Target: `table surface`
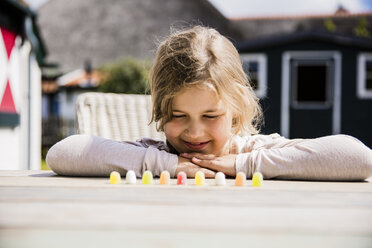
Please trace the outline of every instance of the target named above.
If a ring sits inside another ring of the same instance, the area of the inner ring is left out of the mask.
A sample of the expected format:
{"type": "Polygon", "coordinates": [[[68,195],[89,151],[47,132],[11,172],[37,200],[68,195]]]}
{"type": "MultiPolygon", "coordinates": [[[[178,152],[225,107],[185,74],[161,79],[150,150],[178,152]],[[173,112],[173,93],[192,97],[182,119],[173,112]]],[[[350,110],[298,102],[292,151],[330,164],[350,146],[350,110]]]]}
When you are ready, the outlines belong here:
{"type": "Polygon", "coordinates": [[[372,247],[372,182],[320,182],[265,180],[263,187],[252,187],[249,179],[244,187],[234,186],[234,179],[229,179],[226,186],[216,186],[213,179],[207,179],[205,186],[194,186],[194,179],[189,179],[186,186],[176,185],[176,180],[172,180],[170,185],[159,185],[159,179],[154,179],[154,185],[142,185],[138,179],[137,185],[128,185],[123,182],[119,185],[110,185],[108,178],[61,177],[49,171],[0,171],[0,247],[111,247],[115,245],[122,247],[223,247],[230,246],[277,247],[372,247]]]}

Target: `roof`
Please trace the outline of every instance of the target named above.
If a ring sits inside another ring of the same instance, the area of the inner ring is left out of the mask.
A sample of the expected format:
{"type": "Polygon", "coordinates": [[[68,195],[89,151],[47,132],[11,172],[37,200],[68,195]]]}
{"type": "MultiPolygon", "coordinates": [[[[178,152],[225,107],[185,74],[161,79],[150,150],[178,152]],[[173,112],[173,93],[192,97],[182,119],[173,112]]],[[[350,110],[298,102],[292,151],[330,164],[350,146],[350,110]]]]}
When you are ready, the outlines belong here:
{"type": "Polygon", "coordinates": [[[98,86],[99,83],[102,78],[102,74],[95,70],[88,74],[85,70],[81,69],[77,69],[58,78],[57,82],[60,87],[74,87],[87,88],[94,87],[98,86]]]}
{"type": "Polygon", "coordinates": [[[225,35],[235,40],[240,33],[233,28],[225,17],[206,0],[195,0],[191,1],[177,0],[147,0],[125,1],[110,0],[100,1],[82,0],[77,1],[71,0],[50,0],[39,9],[39,21],[50,52],[49,61],[55,61],[60,64],[62,72],[67,72],[78,68],[82,68],[85,60],[90,59],[94,68],[113,61],[129,56],[139,59],[153,59],[158,41],[169,34],[170,26],[183,27],[195,24],[202,24],[216,28],[225,35]]]}
{"type": "Polygon", "coordinates": [[[39,28],[37,24],[37,17],[36,13],[31,10],[26,6],[17,1],[13,0],[2,0],[0,3],[0,25],[14,32],[22,37],[22,39],[27,39],[31,42],[33,51],[35,52],[37,60],[39,64],[43,64],[44,59],[47,54],[47,50],[40,33],[39,28]]]}
{"type": "Polygon", "coordinates": [[[237,44],[244,41],[255,40],[266,36],[281,35],[286,35],[296,32],[327,32],[325,20],[331,20],[336,33],[351,35],[362,18],[366,18],[367,29],[372,36],[372,13],[358,13],[350,14],[343,12],[338,15],[289,17],[284,18],[272,17],[257,19],[227,19],[207,0],[195,0],[191,1],[177,0],[151,0],[119,1],[115,0],[95,1],[93,6],[91,0],[50,0],[39,9],[39,21],[50,52],[48,60],[60,64],[62,73],[81,68],[87,59],[91,59],[94,69],[104,64],[129,56],[139,59],[153,60],[157,42],[168,35],[170,26],[189,26],[193,24],[201,24],[215,28],[237,44]]]}
{"type": "Polygon", "coordinates": [[[372,39],[346,35],[321,32],[316,32],[310,31],[300,32],[270,36],[264,37],[242,42],[236,44],[238,50],[243,51],[251,51],[270,48],[271,47],[276,47],[310,40],[315,41],[323,41],[337,44],[345,46],[353,46],[362,48],[367,49],[372,49],[372,39]]]}
{"type": "Polygon", "coordinates": [[[248,16],[244,16],[230,17],[229,19],[232,21],[236,21],[257,20],[279,20],[283,19],[287,20],[296,19],[314,19],[335,18],[350,18],[359,17],[372,16],[372,12],[361,12],[353,13],[340,11],[335,13],[329,14],[318,14],[296,15],[282,15],[272,16],[274,15],[266,16],[254,16],[252,17],[248,16]]]}
{"type": "Polygon", "coordinates": [[[293,17],[295,16],[287,17],[269,17],[265,18],[237,19],[232,20],[232,25],[237,29],[241,31],[242,39],[239,41],[245,41],[259,38],[260,37],[287,34],[299,32],[329,32],[329,25],[331,25],[334,33],[353,36],[355,32],[355,28],[363,22],[365,23],[365,27],[371,36],[372,34],[372,13],[370,12],[365,13],[333,15],[301,16],[293,17]]]}

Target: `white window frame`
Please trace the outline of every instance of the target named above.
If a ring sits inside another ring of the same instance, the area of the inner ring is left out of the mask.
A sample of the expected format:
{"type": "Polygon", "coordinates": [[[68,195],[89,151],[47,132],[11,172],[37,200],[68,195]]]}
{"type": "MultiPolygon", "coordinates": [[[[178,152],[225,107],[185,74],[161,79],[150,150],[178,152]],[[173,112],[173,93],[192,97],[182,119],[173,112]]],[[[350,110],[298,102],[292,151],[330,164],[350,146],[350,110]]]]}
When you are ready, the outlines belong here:
{"type": "Polygon", "coordinates": [[[290,72],[290,63],[291,59],[307,59],[314,58],[319,59],[326,58],[324,59],[333,58],[334,62],[334,78],[333,101],[332,126],[333,134],[338,134],[341,130],[341,82],[341,67],[342,57],[340,51],[285,51],[282,56],[282,82],[281,105],[281,135],[288,138],[290,129],[290,72]]]}
{"type": "Polygon", "coordinates": [[[242,63],[247,62],[254,61],[258,62],[259,66],[258,67],[258,83],[257,88],[254,92],[258,98],[265,98],[267,95],[267,58],[265,54],[258,53],[256,54],[252,54],[244,53],[240,55],[242,63]]]}
{"type": "Polygon", "coordinates": [[[372,53],[361,53],[358,55],[357,62],[357,94],[358,98],[363,99],[372,99],[372,90],[367,90],[366,87],[366,61],[368,60],[372,60],[372,53]]]}

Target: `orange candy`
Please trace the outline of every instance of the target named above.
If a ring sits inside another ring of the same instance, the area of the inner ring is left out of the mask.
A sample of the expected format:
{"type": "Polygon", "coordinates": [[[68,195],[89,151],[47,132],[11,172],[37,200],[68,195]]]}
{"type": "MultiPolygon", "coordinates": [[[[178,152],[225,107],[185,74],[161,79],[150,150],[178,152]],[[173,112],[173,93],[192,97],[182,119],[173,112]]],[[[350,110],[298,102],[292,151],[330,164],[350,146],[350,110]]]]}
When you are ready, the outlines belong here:
{"type": "Polygon", "coordinates": [[[169,185],[170,183],[170,173],[167,171],[163,171],[160,176],[160,184],[163,185],[169,185]]]}
{"type": "Polygon", "coordinates": [[[239,172],[236,176],[235,182],[235,186],[244,186],[246,181],[246,176],[244,172],[239,172]]]}

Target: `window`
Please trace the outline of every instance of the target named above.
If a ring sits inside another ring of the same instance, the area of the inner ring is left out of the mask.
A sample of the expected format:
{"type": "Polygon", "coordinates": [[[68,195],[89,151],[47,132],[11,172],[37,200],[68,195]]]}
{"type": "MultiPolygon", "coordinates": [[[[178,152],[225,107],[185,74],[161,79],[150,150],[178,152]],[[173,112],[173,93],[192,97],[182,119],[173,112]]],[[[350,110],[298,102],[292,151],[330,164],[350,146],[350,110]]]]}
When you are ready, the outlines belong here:
{"type": "Polygon", "coordinates": [[[341,132],[341,71],[342,57],[340,51],[321,51],[314,50],[310,51],[284,51],[282,57],[282,81],[281,104],[281,134],[286,137],[290,137],[290,132],[291,120],[299,113],[306,113],[318,114],[327,112],[332,114],[332,132],[335,134],[341,132]],[[317,78],[322,79],[316,83],[317,87],[321,93],[307,93],[306,91],[309,86],[306,82],[308,76],[313,75],[317,74],[317,78]],[[302,79],[306,78],[306,80],[301,82],[297,79],[302,79]]]}
{"type": "Polygon", "coordinates": [[[301,82],[301,84],[297,84],[297,90],[296,95],[297,97],[296,102],[326,102],[326,89],[327,81],[326,74],[327,70],[326,66],[322,65],[300,65],[297,69],[297,83],[301,82]]]}
{"type": "Polygon", "coordinates": [[[241,57],[244,72],[245,72],[250,81],[251,85],[254,90],[257,97],[262,98],[266,97],[267,82],[266,81],[266,69],[267,67],[266,56],[262,54],[242,54],[241,57]]]}
{"type": "Polygon", "coordinates": [[[372,53],[363,53],[358,56],[357,80],[357,94],[359,98],[367,98],[371,99],[372,97],[372,53]]]}
{"type": "Polygon", "coordinates": [[[292,100],[293,106],[298,107],[304,107],[308,106],[315,107],[315,106],[322,107],[322,106],[326,107],[330,104],[331,100],[332,90],[331,91],[333,76],[333,63],[331,59],[314,60],[308,59],[298,60],[294,59],[291,61],[292,85],[292,100]]]}

